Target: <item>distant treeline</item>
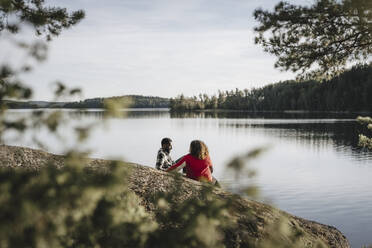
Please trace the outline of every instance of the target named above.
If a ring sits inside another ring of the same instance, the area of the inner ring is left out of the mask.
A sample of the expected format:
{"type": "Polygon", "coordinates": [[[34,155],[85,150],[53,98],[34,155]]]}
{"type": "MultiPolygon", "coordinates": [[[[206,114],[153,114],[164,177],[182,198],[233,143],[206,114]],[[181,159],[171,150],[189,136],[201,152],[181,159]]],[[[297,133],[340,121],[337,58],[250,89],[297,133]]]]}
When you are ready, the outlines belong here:
{"type": "Polygon", "coordinates": [[[99,108],[103,108],[105,100],[110,100],[121,101],[129,103],[128,108],[169,108],[169,99],[165,98],[149,96],[131,95],[127,95],[125,96],[121,96],[105,98],[99,98],[87,99],[82,101],[66,102],[54,102],[32,101],[25,102],[13,101],[5,101],[7,107],[15,109],[40,108],[99,108]]]}
{"type": "Polygon", "coordinates": [[[329,80],[323,81],[305,81],[301,82],[295,81],[286,81],[268,85],[260,88],[230,91],[219,91],[217,95],[209,96],[205,94],[201,94],[197,97],[185,97],[182,95],[174,99],[170,99],[170,107],[172,111],[181,111],[211,109],[225,109],[255,111],[283,111],[287,110],[324,111],[367,111],[372,112],[372,69],[371,65],[359,65],[340,75],[329,80]]]}
{"type": "Polygon", "coordinates": [[[95,98],[77,102],[70,102],[65,105],[66,108],[104,108],[104,100],[110,100],[121,101],[130,103],[127,107],[134,108],[165,108],[169,107],[169,99],[165,98],[149,96],[131,95],[127,95],[125,96],[120,96],[105,98],[95,98]]]}

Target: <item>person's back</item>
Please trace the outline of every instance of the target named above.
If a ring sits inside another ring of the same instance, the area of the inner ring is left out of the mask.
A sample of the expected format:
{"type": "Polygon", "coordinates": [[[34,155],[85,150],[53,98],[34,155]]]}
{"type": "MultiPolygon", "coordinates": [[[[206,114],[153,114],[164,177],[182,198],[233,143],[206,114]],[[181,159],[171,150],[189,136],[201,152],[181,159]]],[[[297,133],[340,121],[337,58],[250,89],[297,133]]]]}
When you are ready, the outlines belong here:
{"type": "Polygon", "coordinates": [[[211,173],[213,170],[213,166],[209,156],[208,148],[203,142],[198,140],[193,140],[190,145],[190,153],[186,155],[175,164],[166,170],[167,171],[178,170],[184,167],[186,168],[186,176],[189,178],[200,181],[207,181],[212,182],[213,180],[211,173]]]}
{"type": "Polygon", "coordinates": [[[210,167],[212,167],[212,164],[210,159],[209,156],[203,159],[200,159],[190,154],[189,154],[185,156],[186,167],[186,176],[189,178],[200,181],[206,180],[208,181],[212,181],[212,178],[211,171],[210,167]]]}

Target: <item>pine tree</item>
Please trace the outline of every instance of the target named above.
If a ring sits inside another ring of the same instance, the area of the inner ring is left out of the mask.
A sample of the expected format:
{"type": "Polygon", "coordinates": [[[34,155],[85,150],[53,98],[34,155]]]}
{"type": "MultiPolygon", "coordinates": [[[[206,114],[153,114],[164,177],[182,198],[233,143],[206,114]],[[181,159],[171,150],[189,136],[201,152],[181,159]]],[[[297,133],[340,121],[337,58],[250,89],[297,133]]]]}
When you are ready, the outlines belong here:
{"type": "Polygon", "coordinates": [[[300,76],[315,77],[328,77],[336,75],[343,72],[348,62],[364,61],[368,59],[372,52],[372,1],[368,0],[317,0],[312,6],[299,6],[290,4],[286,2],[279,2],[275,7],[273,12],[267,11],[260,9],[255,10],[254,15],[255,19],[260,23],[255,29],[256,35],[255,42],[263,47],[265,51],[275,55],[278,59],[275,66],[285,70],[290,70],[294,72],[300,72],[300,76]]]}

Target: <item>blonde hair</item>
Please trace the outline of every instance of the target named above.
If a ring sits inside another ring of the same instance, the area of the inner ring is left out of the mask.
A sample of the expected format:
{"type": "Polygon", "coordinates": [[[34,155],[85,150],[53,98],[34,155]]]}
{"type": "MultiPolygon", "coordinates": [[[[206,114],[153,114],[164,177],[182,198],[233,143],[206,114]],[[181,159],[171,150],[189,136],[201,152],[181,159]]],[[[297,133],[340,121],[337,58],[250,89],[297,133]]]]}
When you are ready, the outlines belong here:
{"type": "Polygon", "coordinates": [[[203,141],[197,140],[193,140],[190,144],[190,154],[195,157],[199,159],[203,160],[207,157],[209,156],[209,152],[207,147],[205,143],[203,141]]]}

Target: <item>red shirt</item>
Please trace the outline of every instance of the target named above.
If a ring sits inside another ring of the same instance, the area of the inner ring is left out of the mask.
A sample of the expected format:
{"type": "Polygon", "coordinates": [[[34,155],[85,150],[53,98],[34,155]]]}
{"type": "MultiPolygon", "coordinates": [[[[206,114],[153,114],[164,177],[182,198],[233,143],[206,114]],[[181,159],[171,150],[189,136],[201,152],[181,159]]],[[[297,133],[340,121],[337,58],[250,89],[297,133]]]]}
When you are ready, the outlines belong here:
{"type": "Polygon", "coordinates": [[[212,181],[212,177],[210,168],[208,167],[212,167],[212,163],[209,157],[209,156],[204,159],[203,160],[195,157],[190,154],[187,154],[175,164],[170,167],[165,171],[170,171],[175,169],[180,166],[185,162],[186,162],[186,176],[189,178],[200,181],[202,180],[206,180],[210,182],[212,181]]]}

